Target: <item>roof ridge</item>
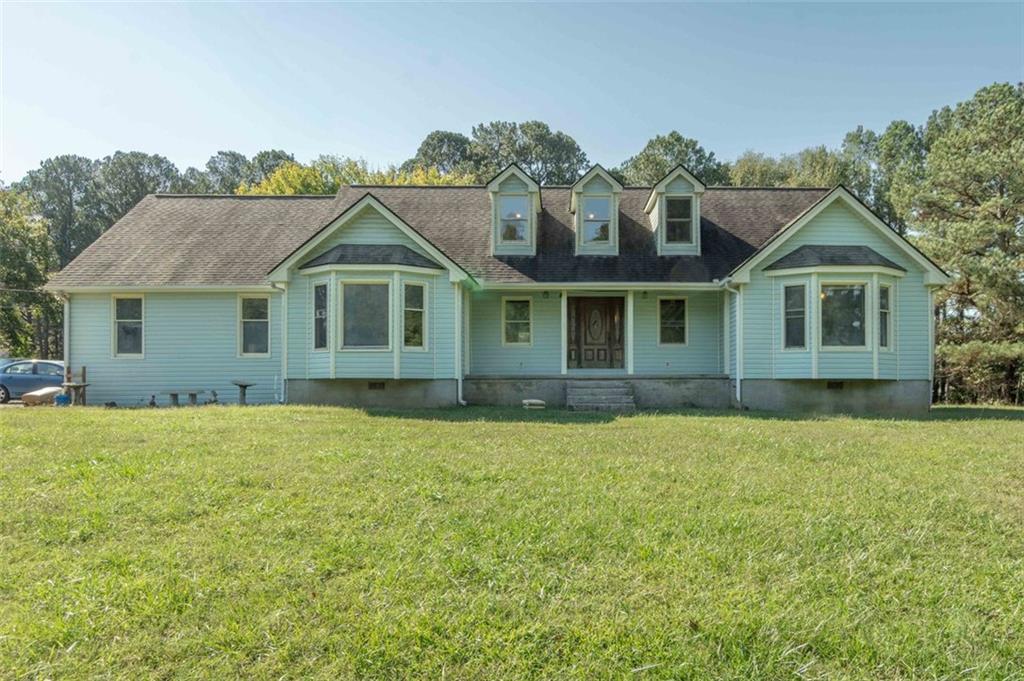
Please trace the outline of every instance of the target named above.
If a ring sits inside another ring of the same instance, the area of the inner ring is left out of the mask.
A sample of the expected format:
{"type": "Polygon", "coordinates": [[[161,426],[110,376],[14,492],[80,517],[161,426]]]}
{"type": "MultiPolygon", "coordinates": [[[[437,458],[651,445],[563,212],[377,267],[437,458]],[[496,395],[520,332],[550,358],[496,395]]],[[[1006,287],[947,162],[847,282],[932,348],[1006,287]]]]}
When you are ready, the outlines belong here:
{"type": "Polygon", "coordinates": [[[335,194],[274,194],[252,195],[218,194],[186,193],[154,193],[149,195],[155,198],[191,198],[214,199],[241,199],[245,200],[264,199],[286,199],[301,198],[334,199],[335,194]]]}
{"type": "Polygon", "coordinates": [[[707,189],[724,190],[745,190],[768,191],[831,191],[832,187],[780,187],[758,186],[743,186],[721,185],[713,185],[707,187],[707,189]]]}
{"type": "Polygon", "coordinates": [[[424,189],[485,189],[486,185],[477,184],[471,185],[414,185],[406,184],[402,185],[392,184],[368,184],[357,183],[353,184],[341,185],[341,188],[401,188],[424,189]]]}

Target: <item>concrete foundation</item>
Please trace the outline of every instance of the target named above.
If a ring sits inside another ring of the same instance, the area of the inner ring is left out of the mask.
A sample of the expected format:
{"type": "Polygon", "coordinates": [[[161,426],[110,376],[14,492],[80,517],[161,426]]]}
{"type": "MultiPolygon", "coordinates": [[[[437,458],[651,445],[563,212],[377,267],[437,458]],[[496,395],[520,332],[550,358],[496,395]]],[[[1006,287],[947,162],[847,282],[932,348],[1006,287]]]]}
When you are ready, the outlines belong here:
{"type": "Polygon", "coordinates": [[[304,380],[291,379],[287,381],[288,402],[295,404],[312,404],[404,409],[411,408],[429,408],[451,406],[457,404],[457,385],[454,379],[417,380],[413,379],[392,380],[344,379],[304,380]]]}
{"type": "MultiPolygon", "coordinates": [[[[593,378],[596,382],[614,380],[627,383],[632,387],[637,407],[644,409],[675,409],[693,407],[719,409],[728,409],[731,403],[728,379],[721,377],[611,378],[593,378]]],[[[542,399],[551,407],[564,407],[566,403],[566,385],[568,381],[582,383],[589,379],[572,376],[567,378],[468,378],[464,380],[463,397],[469,404],[507,406],[520,406],[523,399],[542,399]]]]}
{"type": "Polygon", "coordinates": [[[931,382],[927,380],[884,381],[880,380],[793,380],[747,379],[742,381],[742,406],[749,409],[796,412],[870,414],[901,416],[923,415],[929,411],[931,396],[931,382]]]}

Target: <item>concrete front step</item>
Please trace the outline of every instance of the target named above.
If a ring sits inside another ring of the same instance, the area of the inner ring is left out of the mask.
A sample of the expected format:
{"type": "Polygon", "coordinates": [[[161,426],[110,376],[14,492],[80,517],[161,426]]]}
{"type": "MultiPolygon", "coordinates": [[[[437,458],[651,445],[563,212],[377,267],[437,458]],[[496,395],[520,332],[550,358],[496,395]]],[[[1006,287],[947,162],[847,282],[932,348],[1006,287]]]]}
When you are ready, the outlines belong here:
{"type": "Polygon", "coordinates": [[[634,403],[634,399],[632,395],[612,395],[588,394],[586,395],[581,395],[567,396],[567,403],[571,404],[592,402],[593,403],[634,403]]]}
{"type": "Polygon", "coordinates": [[[567,382],[566,391],[566,401],[569,408],[578,411],[636,411],[633,389],[627,382],[611,380],[579,380],[567,382]]]}
{"type": "Polygon", "coordinates": [[[567,397],[578,396],[594,395],[611,396],[615,395],[626,396],[632,396],[634,392],[630,389],[625,387],[594,388],[588,387],[569,387],[567,390],[567,397]]]}
{"type": "Polygon", "coordinates": [[[632,403],[624,404],[604,404],[582,403],[570,405],[570,409],[576,411],[605,411],[628,412],[636,411],[636,405],[632,403]]]}
{"type": "Polygon", "coordinates": [[[592,387],[597,388],[619,388],[623,387],[628,388],[630,387],[627,382],[618,380],[600,379],[588,379],[586,380],[568,380],[566,384],[568,388],[592,387]]]}

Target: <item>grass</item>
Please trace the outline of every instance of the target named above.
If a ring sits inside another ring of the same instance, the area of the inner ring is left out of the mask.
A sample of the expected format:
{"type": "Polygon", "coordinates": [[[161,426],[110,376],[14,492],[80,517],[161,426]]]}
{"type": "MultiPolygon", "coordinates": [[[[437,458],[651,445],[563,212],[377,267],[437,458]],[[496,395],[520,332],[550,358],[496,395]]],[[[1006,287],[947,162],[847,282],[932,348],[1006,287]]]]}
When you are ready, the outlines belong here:
{"type": "Polygon", "coordinates": [[[695,412],[615,418],[560,412],[473,409],[399,414],[310,407],[210,408],[174,410],[10,409],[0,412],[0,675],[13,678],[144,677],[367,678],[1021,678],[1024,667],[1024,411],[942,409],[927,420],[807,419],[695,412]]]}

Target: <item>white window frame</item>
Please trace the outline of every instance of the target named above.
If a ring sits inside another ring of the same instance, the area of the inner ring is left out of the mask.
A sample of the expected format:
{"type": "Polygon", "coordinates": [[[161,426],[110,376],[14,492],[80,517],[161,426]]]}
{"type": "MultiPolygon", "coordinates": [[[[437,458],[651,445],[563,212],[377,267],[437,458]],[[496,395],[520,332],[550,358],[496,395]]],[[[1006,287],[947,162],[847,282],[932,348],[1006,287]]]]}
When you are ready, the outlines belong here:
{"type": "Polygon", "coordinates": [[[145,359],[146,335],[146,330],[145,313],[146,303],[144,294],[117,294],[111,296],[111,357],[117,359],[145,359]],[[141,321],[142,327],[142,340],[140,353],[118,353],[117,348],[117,325],[119,321],[141,321]],[[117,317],[117,300],[139,299],[142,303],[141,320],[119,320],[117,317]]]}
{"type": "Polygon", "coordinates": [[[657,301],[656,317],[657,323],[656,329],[657,339],[657,346],[662,347],[676,348],[688,346],[690,325],[689,322],[689,314],[690,308],[687,296],[658,296],[657,301]],[[684,301],[684,340],[682,343],[676,342],[663,342],[661,335],[662,322],[661,309],[662,301],[680,301],[684,301]]]}
{"type": "Polygon", "coordinates": [[[531,247],[533,242],[534,220],[534,212],[532,209],[532,196],[528,193],[498,192],[495,208],[495,227],[497,243],[500,246],[508,246],[531,247]],[[502,235],[502,225],[503,219],[501,204],[503,198],[522,198],[526,200],[527,212],[524,219],[526,226],[526,236],[524,240],[505,240],[502,235]]]}
{"type": "Polygon", "coordinates": [[[782,352],[790,352],[802,353],[810,351],[810,331],[809,324],[811,312],[810,309],[810,285],[808,281],[781,282],[781,307],[780,311],[781,321],[781,334],[780,343],[782,352]],[[803,311],[804,323],[804,345],[800,346],[786,347],[786,323],[787,319],[786,298],[786,288],[801,286],[804,288],[804,307],[803,311]]]}
{"type": "Polygon", "coordinates": [[[577,232],[577,251],[582,252],[588,249],[606,249],[616,245],[617,217],[617,207],[614,195],[609,193],[590,194],[580,193],[577,213],[578,217],[577,232]],[[608,201],[608,219],[609,227],[607,240],[603,242],[596,241],[586,242],[584,231],[587,220],[584,209],[585,202],[591,199],[603,199],[608,201]]]}
{"type": "Polygon", "coordinates": [[[392,279],[343,279],[338,281],[337,324],[337,351],[342,352],[392,352],[394,345],[393,335],[394,331],[394,303],[392,287],[392,279]],[[345,285],[386,285],[388,289],[388,342],[386,346],[361,347],[346,347],[344,343],[344,289],[345,285]]]}
{"type": "Polygon", "coordinates": [[[533,298],[529,296],[504,296],[501,300],[500,334],[501,338],[501,343],[503,347],[532,347],[534,338],[534,321],[533,298]],[[527,342],[508,342],[506,334],[506,307],[508,302],[521,302],[523,301],[527,302],[529,307],[529,334],[530,340],[527,342]]]}
{"type": "Polygon", "coordinates": [[[878,319],[876,322],[878,326],[878,349],[882,352],[893,352],[895,341],[894,327],[895,317],[895,286],[887,281],[878,283],[877,304],[878,319]],[[881,289],[888,289],[888,309],[886,313],[888,316],[885,342],[888,344],[884,346],[881,343],[883,339],[881,335],[881,289]]]}
{"type": "Polygon", "coordinates": [[[815,341],[819,352],[861,352],[870,351],[873,343],[874,322],[871,320],[873,307],[871,297],[872,286],[869,279],[819,280],[816,304],[816,313],[817,331],[815,341]],[[865,308],[864,321],[865,325],[864,334],[864,344],[857,346],[832,346],[824,345],[822,341],[823,331],[822,321],[823,299],[824,287],[861,286],[864,290],[864,304],[865,308]]]}
{"type": "Polygon", "coordinates": [[[311,326],[310,328],[311,352],[324,353],[329,351],[331,345],[330,330],[331,290],[330,281],[325,279],[317,280],[311,282],[310,293],[311,326]],[[326,315],[325,324],[325,343],[323,347],[316,347],[316,288],[319,286],[324,286],[326,291],[325,310],[326,315]]]}
{"type": "Polygon", "coordinates": [[[699,230],[699,219],[697,207],[697,197],[693,194],[665,194],[662,198],[660,226],[661,242],[663,246],[667,246],[669,249],[676,248],[686,248],[696,246],[698,241],[697,230],[699,230]],[[691,237],[689,241],[670,241],[667,234],[668,226],[668,202],[672,199],[690,199],[690,207],[691,237]]]}
{"type": "Polygon", "coordinates": [[[236,344],[237,358],[265,358],[271,356],[272,346],[272,338],[271,334],[272,326],[271,318],[272,312],[271,296],[267,294],[238,294],[236,310],[236,344]],[[259,353],[244,353],[244,321],[261,322],[265,320],[243,318],[243,299],[263,299],[267,301],[267,317],[266,321],[267,327],[267,352],[259,353]]]}
{"type": "Polygon", "coordinates": [[[401,312],[401,334],[402,350],[406,352],[425,352],[429,351],[429,319],[428,314],[429,288],[427,282],[415,281],[407,281],[403,280],[401,283],[402,289],[401,312]],[[407,309],[406,300],[406,286],[416,286],[421,288],[423,293],[423,306],[421,311],[423,322],[423,346],[407,346],[405,343],[405,313],[407,309]]]}

